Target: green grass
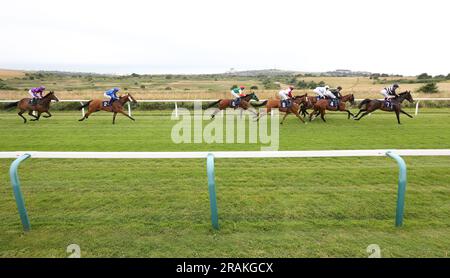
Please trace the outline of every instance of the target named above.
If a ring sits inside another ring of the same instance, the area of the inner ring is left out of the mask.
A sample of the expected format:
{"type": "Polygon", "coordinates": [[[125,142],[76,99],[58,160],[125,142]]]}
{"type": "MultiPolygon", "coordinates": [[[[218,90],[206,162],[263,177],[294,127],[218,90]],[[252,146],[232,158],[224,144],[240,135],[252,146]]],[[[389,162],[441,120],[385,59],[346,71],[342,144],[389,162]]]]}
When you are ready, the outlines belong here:
{"type": "MultiPolygon", "coordinates": [[[[369,244],[379,244],[382,257],[448,257],[450,242],[450,157],[406,157],[408,172],[404,227],[395,229],[394,222],[398,170],[394,160],[382,158],[245,159],[216,159],[216,176],[220,231],[211,229],[205,160],[101,160],[29,159],[20,167],[20,177],[32,228],[29,233],[23,233],[11,189],[8,172],[11,159],[0,159],[0,257],[67,257],[66,248],[71,242],[80,245],[82,257],[367,257],[366,249],[369,244]]],[[[136,123],[119,116],[116,126],[111,125],[111,115],[101,112],[84,122],[78,122],[79,114],[56,111],[53,118],[23,125],[17,114],[1,113],[0,151],[29,150],[79,151],[162,151],[259,150],[261,146],[249,144],[173,144],[169,136],[174,122],[163,112],[135,112],[136,123]]],[[[345,114],[327,113],[328,123],[317,121],[302,126],[293,116],[280,129],[280,150],[435,148],[450,148],[450,109],[423,109],[417,118],[411,119],[402,116],[402,125],[397,125],[394,114],[375,113],[359,122],[347,120],[345,114]]]]}

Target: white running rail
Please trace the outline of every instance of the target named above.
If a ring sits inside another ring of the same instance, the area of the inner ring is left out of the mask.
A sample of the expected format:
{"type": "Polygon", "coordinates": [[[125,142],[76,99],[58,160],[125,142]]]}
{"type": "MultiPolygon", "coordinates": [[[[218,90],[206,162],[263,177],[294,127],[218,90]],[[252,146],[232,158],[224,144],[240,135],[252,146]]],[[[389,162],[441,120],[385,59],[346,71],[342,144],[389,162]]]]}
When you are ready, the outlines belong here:
{"type": "Polygon", "coordinates": [[[0,152],[0,158],[16,158],[24,154],[29,154],[33,158],[54,158],[93,159],[186,159],[207,158],[208,154],[213,154],[215,158],[284,158],[289,157],[296,158],[333,157],[373,157],[386,156],[386,152],[392,151],[401,156],[450,156],[450,149],[377,149],[373,150],[332,150],[310,151],[223,151],[201,152],[63,152],[41,151],[12,151],[0,152]]]}

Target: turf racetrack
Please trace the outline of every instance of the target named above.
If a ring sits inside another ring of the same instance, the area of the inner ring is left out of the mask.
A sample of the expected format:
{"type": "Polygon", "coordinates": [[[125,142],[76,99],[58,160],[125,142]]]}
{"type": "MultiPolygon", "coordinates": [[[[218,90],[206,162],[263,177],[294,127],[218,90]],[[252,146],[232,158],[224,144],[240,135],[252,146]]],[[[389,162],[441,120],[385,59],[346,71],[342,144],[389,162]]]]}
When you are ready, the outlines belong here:
{"type": "MultiPolygon", "coordinates": [[[[450,246],[450,157],[406,157],[408,172],[404,224],[403,228],[394,228],[398,168],[395,161],[387,158],[237,159],[216,159],[216,180],[220,230],[215,232],[211,226],[205,160],[107,160],[29,159],[21,165],[19,173],[32,228],[30,232],[23,234],[8,175],[10,159],[0,159],[0,257],[67,257],[66,247],[73,242],[81,246],[81,257],[368,257],[367,246],[374,243],[381,246],[381,257],[448,257],[450,246]]],[[[176,122],[170,120],[169,112],[135,112],[136,123],[118,115],[116,126],[111,125],[111,114],[97,113],[84,122],[78,122],[79,114],[55,111],[53,118],[24,124],[14,112],[0,113],[0,151],[26,150],[71,151],[170,151],[259,150],[261,145],[245,144],[173,144],[170,137],[171,128],[176,122]]],[[[378,112],[358,122],[346,119],[346,114],[328,113],[326,124],[318,120],[303,126],[291,115],[280,129],[280,150],[450,148],[450,109],[422,109],[418,117],[411,119],[401,116],[402,125],[397,125],[394,114],[378,112]]]]}

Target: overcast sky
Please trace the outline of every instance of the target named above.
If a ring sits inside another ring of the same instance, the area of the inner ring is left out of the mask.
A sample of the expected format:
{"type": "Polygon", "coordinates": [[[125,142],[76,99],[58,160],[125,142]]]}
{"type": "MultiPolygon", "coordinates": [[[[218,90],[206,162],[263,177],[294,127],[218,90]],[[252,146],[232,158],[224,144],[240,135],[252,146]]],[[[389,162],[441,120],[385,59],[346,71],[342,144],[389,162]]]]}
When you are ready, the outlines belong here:
{"type": "Polygon", "coordinates": [[[450,24],[449,5],[447,0],[406,1],[400,0],[379,0],[375,1],[349,0],[316,0],[302,1],[274,0],[270,1],[228,0],[159,0],[145,1],[129,0],[125,1],[75,0],[54,1],[48,0],[15,0],[2,2],[0,17],[0,68],[87,71],[107,73],[209,73],[223,72],[233,68],[240,70],[273,68],[306,71],[327,71],[339,68],[411,75],[427,72],[435,75],[450,73],[450,24]]]}

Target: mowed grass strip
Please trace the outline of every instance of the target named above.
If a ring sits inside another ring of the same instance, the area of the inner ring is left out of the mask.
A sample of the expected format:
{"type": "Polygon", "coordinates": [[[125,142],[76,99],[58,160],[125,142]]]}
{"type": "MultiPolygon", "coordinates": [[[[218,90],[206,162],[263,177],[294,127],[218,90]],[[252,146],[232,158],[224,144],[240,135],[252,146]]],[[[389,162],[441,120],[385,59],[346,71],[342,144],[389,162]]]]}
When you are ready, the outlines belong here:
{"type": "MultiPolygon", "coordinates": [[[[80,244],[82,257],[360,257],[367,257],[366,249],[369,244],[380,244],[382,257],[447,257],[450,244],[449,230],[450,226],[450,157],[406,157],[408,172],[404,227],[394,228],[398,168],[391,158],[374,158],[244,159],[216,159],[216,176],[220,230],[215,232],[211,227],[205,160],[197,159],[173,160],[109,160],[29,159],[22,164],[19,171],[32,228],[29,233],[23,234],[8,175],[11,159],[0,160],[0,248],[0,257],[67,257],[66,248],[71,243],[80,244]]],[[[168,117],[136,112],[136,123],[122,117],[114,127],[109,114],[98,114],[82,124],[76,121],[79,115],[74,113],[57,113],[54,118],[24,125],[13,114],[0,113],[3,131],[1,136],[1,150],[125,151],[259,150],[260,145],[244,144],[173,144],[169,134],[174,123],[168,117]]],[[[449,148],[448,109],[433,109],[413,119],[404,118],[401,127],[396,124],[394,114],[376,113],[361,122],[348,121],[344,114],[328,114],[328,124],[317,121],[302,126],[293,117],[280,127],[280,150],[323,149],[426,148],[449,148]]]]}

